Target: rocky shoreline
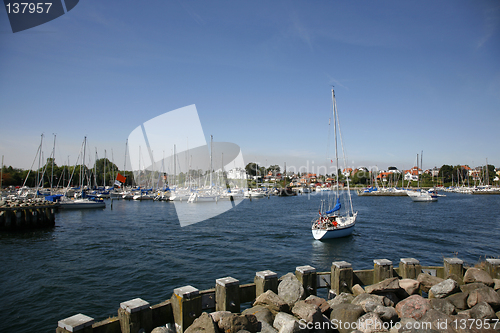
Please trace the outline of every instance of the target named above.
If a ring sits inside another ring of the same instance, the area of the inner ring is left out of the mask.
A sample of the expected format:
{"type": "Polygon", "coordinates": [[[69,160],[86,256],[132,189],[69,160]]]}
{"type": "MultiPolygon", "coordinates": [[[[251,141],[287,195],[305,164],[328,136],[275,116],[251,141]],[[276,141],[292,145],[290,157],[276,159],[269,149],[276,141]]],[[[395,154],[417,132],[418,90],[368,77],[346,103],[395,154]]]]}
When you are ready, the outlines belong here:
{"type": "MultiPolygon", "coordinates": [[[[292,272],[279,278],[278,293],[268,290],[257,297],[251,307],[240,313],[232,313],[228,311],[204,312],[186,329],[185,333],[205,332],[210,333],[246,333],[339,332],[399,332],[500,332],[500,279],[492,279],[488,273],[478,268],[468,268],[462,279],[452,276],[445,279],[422,273],[415,279],[388,278],[378,283],[363,287],[358,284],[352,287],[352,293],[344,292],[329,300],[312,295],[305,297],[307,293],[302,284],[292,272]]],[[[151,332],[156,333],[174,332],[168,327],[157,327],[151,332]]]]}

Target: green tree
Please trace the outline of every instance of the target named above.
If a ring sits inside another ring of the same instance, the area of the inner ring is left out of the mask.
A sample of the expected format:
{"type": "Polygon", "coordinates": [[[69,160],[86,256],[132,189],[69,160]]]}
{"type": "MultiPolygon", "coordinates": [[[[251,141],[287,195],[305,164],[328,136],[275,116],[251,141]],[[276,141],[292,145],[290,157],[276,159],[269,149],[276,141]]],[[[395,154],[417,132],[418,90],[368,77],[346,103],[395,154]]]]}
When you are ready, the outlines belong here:
{"type": "Polygon", "coordinates": [[[113,163],[106,158],[101,158],[96,161],[91,171],[94,173],[95,171],[95,179],[98,187],[103,185],[108,186],[113,185],[116,177],[116,173],[118,172],[118,167],[113,163]],[[104,178],[105,177],[106,182],[104,185],[104,178]],[[106,174],[104,175],[105,170],[106,174]]]}
{"type": "Polygon", "coordinates": [[[440,169],[438,175],[438,177],[442,179],[443,181],[443,183],[450,183],[452,179],[453,169],[453,167],[449,165],[443,165],[440,169]]]}
{"type": "Polygon", "coordinates": [[[278,165],[271,165],[271,166],[267,168],[266,173],[266,174],[270,172],[272,172],[273,175],[275,175],[279,173],[280,173],[280,166],[278,165]]]}
{"type": "Polygon", "coordinates": [[[249,176],[258,176],[260,171],[260,168],[257,163],[251,162],[247,164],[245,168],[246,172],[249,176]]]}
{"type": "Polygon", "coordinates": [[[485,166],[481,166],[481,179],[483,179],[483,183],[486,184],[492,185],[493,183],[493,179],[494,179],[496,175],[495,170],[495,166],[493,165],[489,165],[488,163],[487,167],[485,166]],[[488,177],[488,179],[485,178],[488,177]]]}
{"type": "Polygon", "coordinates": [[[454,181],[456,183],[460,183],[460,184],[464,183],[467,184],[469,180],[468,170],[464,168],[460,165],[456,165],[452,170],[451,177],[454,181]]]}
{"type": "Polygon", "coordinates": [[[356,172],[352,177],[350,180],[351,182],[351,184],[360,184],[367,185],[369,182],[369,180],[364,172],[356,172]]]}

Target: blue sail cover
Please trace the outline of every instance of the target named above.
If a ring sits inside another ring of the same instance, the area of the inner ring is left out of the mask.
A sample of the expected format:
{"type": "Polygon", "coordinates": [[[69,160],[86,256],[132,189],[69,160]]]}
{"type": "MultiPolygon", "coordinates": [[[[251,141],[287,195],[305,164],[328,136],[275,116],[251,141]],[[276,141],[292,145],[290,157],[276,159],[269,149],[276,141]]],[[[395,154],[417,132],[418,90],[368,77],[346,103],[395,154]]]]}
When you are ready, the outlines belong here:
{"type": "Polygon", "coordinates": [[[61,197],[64,195],[57,194],[55,195],[45,196],[45,200],[48,201],[53,202],[57,202],[61,200],[61,197]]]}
{"type": "Polygon", "coordinates": [[[330,214],[336,211],[340,210],[341,207],[340,198],[337,198],[337,200],[336,204],[332,210],[326,212],[326,214],[330,214]]]}

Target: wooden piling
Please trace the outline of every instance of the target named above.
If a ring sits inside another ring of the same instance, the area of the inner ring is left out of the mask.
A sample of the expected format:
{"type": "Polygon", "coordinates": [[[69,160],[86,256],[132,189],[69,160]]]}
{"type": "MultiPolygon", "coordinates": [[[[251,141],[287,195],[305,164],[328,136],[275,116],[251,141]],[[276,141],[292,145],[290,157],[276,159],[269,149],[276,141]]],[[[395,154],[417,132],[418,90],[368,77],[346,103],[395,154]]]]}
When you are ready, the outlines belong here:
{"type": "Polygon", "coordinates": [[[149,303],[139,298],[137,298],[126,302],[122,302],[118,311],[118,316],[120,323],[121,329],[121,333],[132,333],[149,332],[153,329],[152,324],[152,313],[151,308],[149,303]]]}
{"type": "Polygon", "coordinates": [[[235,279],[231,277],[224,277],[216,280],[216,311],[229,311],[233,313],[240,313],[240,291],[239,280],[235,279]]]}
{"type": "Polygon", "coordinates": [[[22,214],[22,210],[15,210],[14,212],[15,220],[15,224],[16,228],[21,229],[23,227],[22,214]]]}
{"type": "Polygon", "coordinates": [[[5,229],[9,230],[12,226],[12,216],[11,211],[5,211],[5,222],[4,220],[5,229]]]}
{"type": "Polygon", "coordinates": [[[269,270],[262,271],[256,272],[256,275],[254,279],[254,282],[256,286],[256,297],[257,297],[268,290],[270,290],[277,294],[278,292],[278,280],[277,273],[273,272],[269,270]]]}
{"type": "Polygon", "coordinates": [[[305,297],[312,295],[317,295],[317,277],[316,268],[308,265],[306,266],[300,266],[296,267],[295,275],[304,288],[305,293],[305,297]]]}
{"type": "Polygon", "coordinates": [[[401,258],[400,260],[399,269],[399,273],[402,279],[416,279],[421,272],[422,268],[420,264],[419,260],[418,260],[414,258],[401,258]]]}
{"type": "Polygon", "coordinates": [[[458,258],[444,258],[443,263],[444,261],[444,278],[446,279],[449,277],[454,276],[460,280],[463,281],[464,274],[463,269],[463,260],[462,260],[458,258]]]}
{"type": "Polygon", "coordinates": [[[500,279],[500,259],[486,259],[486,270],[492,278],[496,279],[500,279]]]}
{"type": "Polygon", "coordinates": [[[373,283],[377,283],[384,280],[388,278],[392,278],[393,276],[393,266],[392,261],[385,259],[375,259],[377,260],[373,260],[374,264],[374,279],[373,283]]]}
{"type": "Polygon", "coordinates": [[[201,315],[202,309],[202,299],[198,289],[191,286],[180,287],[175,289],[171,299],[172,309],[177,333],[182,333],[192,324],[195,319],[201,315]]]}
{"type": "Polygon", "coordinates": [[[353,284],[353,271],[352,266],[350,263],[343,261],[339,261],[335,262],[332,262],[331,271],[331,289],[336,296],[343,292],[351,293],[352,288],[353,284]]]}

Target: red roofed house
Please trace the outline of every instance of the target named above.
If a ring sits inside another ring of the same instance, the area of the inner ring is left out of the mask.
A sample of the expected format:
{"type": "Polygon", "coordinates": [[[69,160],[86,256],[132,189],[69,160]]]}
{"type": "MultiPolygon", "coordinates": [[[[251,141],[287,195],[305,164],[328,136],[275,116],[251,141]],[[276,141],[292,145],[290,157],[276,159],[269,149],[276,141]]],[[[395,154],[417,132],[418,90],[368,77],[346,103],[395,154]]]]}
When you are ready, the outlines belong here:
{"type": "Polygon", "coordinates": [[[422,174],[422,170],[416,167],[413,167],[413,168],[409,170],[405,170],[404,173],[405,173],[404,180],[408,180],[417,181],[418,179],[418,175],[422,174]]]}

